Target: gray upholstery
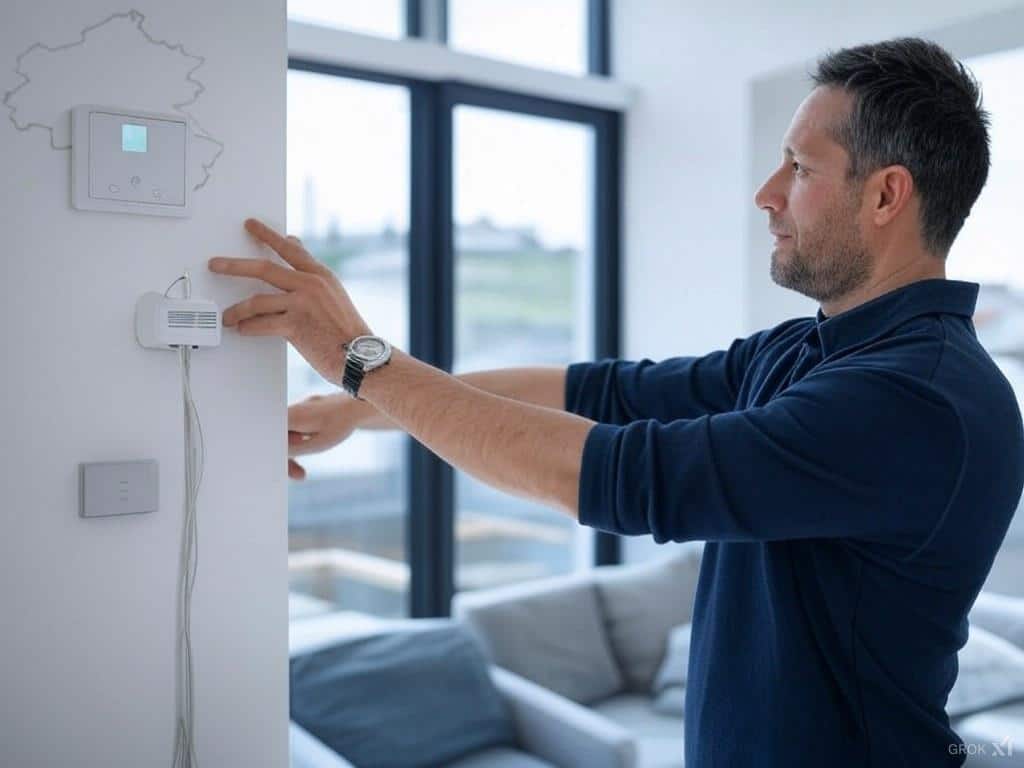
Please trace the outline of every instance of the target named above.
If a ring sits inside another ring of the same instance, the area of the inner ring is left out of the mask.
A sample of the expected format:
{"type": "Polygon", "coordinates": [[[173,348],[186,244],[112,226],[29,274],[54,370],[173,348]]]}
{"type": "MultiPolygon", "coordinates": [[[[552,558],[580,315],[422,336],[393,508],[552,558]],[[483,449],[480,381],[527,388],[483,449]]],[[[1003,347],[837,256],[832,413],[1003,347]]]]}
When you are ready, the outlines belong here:
{"type": "Polygon", "coordinates": [[[623,680],[608,643],[594,586],[588,578],[564,577],[491,590],[484,593],[459,593],[453,603],[453,613],[475,632],[494,663],[579,703],[587,704],[615,694],[623,688],[623,680]]]}
{"type": "Polygon", "coordinates": [[[692,624],[688,622],[672,629],[669,634],[665,656],[658,670],[650,691],[653,698],[653,708],[658,714],[682,718],[685,710],[685,688],[687,680],[692,624]]]}
{"type": "MultiPolygon", "coordinates": [[[[455,597],[454,614],[475,626],[486,645],[502,649],[492,658],[500,667],[531,676],[534,681],[551,689],[550,695],[568,704],[573,703],[555,693],[537,673],[537,657],[544,655],[549,644],[535,641],[561,633],[577,646],[594,647],[593,638],[585,640],[578,635],[579,618],[566,629],[560,612],[554,610],[532,613],[528,608],[544,604],[543,593],[555,591],[564,610],[590,609],[587,601],[568,604],[565,595],[585,595],[588,583],[597,597],[599,636],[615,634],[616,662],[622,665],[623,677],[633,676],[629,688],[646,682],[646,687],[636,692],[620,688],[581,709],[605,722],[616,722],[622,735],[635,741],[635,764],[641,768],[679,768],[683,759],[683,718],[658,714],[650,694],[650,684],[662,661],[670,628],[690,621],[702,549],[701,544],[675,547],[664,561],[637,566],[600,567],[582,575],[544,580],[455,597]],[[517,624],[529,627],[511,639],[497,633],[516,633],[517,624]],[[501,616],[503,620],[480,620],[484,614],[501,616]],[[519,603],[520,611],[514,611],[510,603],[519,603]]],[[[603,670],[598,681],[587,682],[585,678],[595,673],[593,663],[568,664],[560,658],[560,685],[577,690],[608,687],[603,670]],[[567,680],[567,674],[585,679],[567,680]]],[[[574,759],[571,753],[567,765],[596,766],[590,759],[574,759]]],[[[564,654],[567,640],[559,640],[558,653],[564,654]]],[[[580,658],[590,658],[588,649],[580,658]]]]}
{"type": "Polygon", "coordinates": [[[447,768],[553,768],[552,764],[538,759],[522,751],[508,748],[492,748],[463,758],[447,765],[447,768]]]}
{"type": "Polygon", "coordinates": [[[951,718],[991,709],[997,706],[1024,700],[1024,650],[978,626],[972,626],[967,641],[958,654],[958,676],[946,702],[946,710],[951,718]]]}
{"type": "Polygon", "coordinates": [[[969,616],[970,625],[980,627],[1011,642],[1024,650],[1024,600],[1017,598],[983,591],[978,596],[969,616]]]}
{"type": "Polygon", "coordinates": [[[683,720],[679,717],[662,715],[655,711],[650,696],[639,694],[624,694],[599,703],[592,708],[595,712],[620,725],[633,735],[637,746],[637,765],[646,768],[683,768],[683,720]]]}
{"type": "Polygon", "coordinates": [[[1024,768],[1024,701],[959,719],[951,719],[952,727],[967,744],[978,745],[977,753],[967,760],[964,768],[982,768],[982,766],[997,766],[1001,768],[1024,768]],[[1006,748],[1012,744],[1012,755],[1006,748]],[[1000,748],[1004,754],[999,754],[1000,748]]]}
{"type": "Polygon", "coordinates": [[[492,668],[492,678],[512,709],[519,742],[524,748],[558,766],[585,766],[589,768],[613,768],[636,765],[636,747],[631,733],[620,725],[539,685],[500,668],[492,668]]]}
{"type": "Polygon", "coordinates": [[[595,570],[594,575],[609,642],[630,690],[639,693],[648,693],[666,651],[666,640],[671,629],[690,620],[697,583],[703,544],[698,541],[674,547],[672,556],[653,563],[595,570]]]}
{"type": "Polygon", "coordinates": [[[491,680],[488,664],[478,644],[466,628],[450,621],[447,625],[399,631],[381,629],[377,634],[339,639],[336,643],[290,657],[290,719],[356,765],[378,768],[435,768],[481,751],[514,745],[514,727],[509,708],[491,680]]]}
{"type": "MultiPolygon", "coordinates": [[[[472,595],[472,609],[466,604],[457,613],[470,613],[479,605],[495,610],[500,603],[516,600],[539,602],[538,591],[557,589],[569,582],[577,592],[588,579],[598,593],[603,627],[613,638],[609,642],[630,689],[646,680],[648,689],[623,691],[591,704],[588,711],[604,720],[612,721],[634,738],[638,768],[683,768],[683,720],[656,712],[649,685],[662,661],[670,628],[690,621],[702,549],[685,545],[675,548],[667,561],[643,566],[615,566],[598,568],[583,576],[565,577],[520,585],[514,590],[502,589],[472,595]]],[[[964,718],[951,718],[952,725],[967,743],[986,746],[990,757],[972,757],[965,765],[969,768],[998,765],[1002,768],[1024,768],[1024,703],[1006,705],[964,718]],[[1014,756],[992,756],[993,743],[1008,737],[1014,742],[1014,756]]],[[[971,624],[1018,643],[1024,643],[1024,600],[981,594],[970,615],[971,624]]],[[[527,657],[544,653],[544,646],[530,645],[521,637],[517,643],[505,645],[506,654],[498,664],[520,666],[523,662],[512,653],[527,657]]],[[[485,622],[478,625],[487,641],[492,627],[485,622]]],[[[565,667],[577,673],[587,675],[585,666],[565,667]]],[[[558,617],[547,613],[543,619],[558,625],[558,617]]],[[[583,687],[586,681],[574,681],[573,686],[583,687]]],[[[542,634],[537,627],[530,628],[533,635],[542,634]]],[[[568,765],[591,765],[586,760],[568,765]]],[[[665,692],[674,692],[678,687],[669,686],[665,692]]]]}
{"type": "Polygon", "coordinates": [[[689,621],[672,629],[669,634],[666,651],[651,687],[650,692],[656,695],[670,687],[676,686],[683,687],[687,681],[689,656],[692,630],[692,625],[689,621]]]}
{"type": "Polygon", "coordinates": [[[290,768],[354,768],[351,764],[292,720],[289,727],[290,768]]]}
{"type": "MultiPolygon", "coordinates": [[[[635,748],[631,733],[582,706],[505,670],[490,666],[489,674],[512,715],[517,743],[513,749],[487,749],[451,764],[449,768],[581,768],[635,768],[635,748]]],[[[385,626],[399,631],[445,623],[441,620],[417,620],[385,621],[364,616],[338,613],[297,622],[290,630],[289,642],[292,655],[330,644],[335,638],[358,636],[378,631],[385,626]]],[[[361,768],[350,763],[293,722],[290,726],[291,768],[361,768]]]]}

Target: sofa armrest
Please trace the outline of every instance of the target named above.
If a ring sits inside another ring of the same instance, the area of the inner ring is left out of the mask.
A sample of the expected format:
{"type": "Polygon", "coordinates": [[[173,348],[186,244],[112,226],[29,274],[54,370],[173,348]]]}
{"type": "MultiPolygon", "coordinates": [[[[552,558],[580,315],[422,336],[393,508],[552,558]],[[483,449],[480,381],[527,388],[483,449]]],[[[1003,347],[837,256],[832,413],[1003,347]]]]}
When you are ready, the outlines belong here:
{"type": "Polygon", "coordinates": [[[562,696],[506,670],[491,666],[491,678],[511,709],[520,746],[532,754],[561,768],[572,768],[583,765],[593,768],[634,768],[636,764],[636,746],[632,735],[622,727],[602,716],[562,696]]]}
{"type": "Polygon", "coordinates": [[[1009,596],[985,591],[981,591],[968,614],[969,623],[982,628],[1024,649],[1024,598],[1009,596]]]}
{"type": "Polygon", "coordinates": [[[336,752],[293,721],[289,721],[289,738],[290,768],[353,768],[355,767],[336,752]]]}

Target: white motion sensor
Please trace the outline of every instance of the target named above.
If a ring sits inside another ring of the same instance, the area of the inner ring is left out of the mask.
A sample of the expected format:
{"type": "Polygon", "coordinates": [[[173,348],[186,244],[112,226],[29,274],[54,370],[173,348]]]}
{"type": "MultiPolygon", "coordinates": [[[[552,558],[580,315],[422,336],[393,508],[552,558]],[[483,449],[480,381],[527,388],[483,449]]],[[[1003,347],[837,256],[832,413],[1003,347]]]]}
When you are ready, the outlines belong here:
{"type": "Polygon", "coordinates": [[[136,304],[135,323],[136,337],[141,346],[153,349],[174,350],[184,346],[195,348],[220,346],[222,329],[221,314],[215,302],[199,299],[170,298],[158,292],[148,292],[141,296],[136,304]]]}

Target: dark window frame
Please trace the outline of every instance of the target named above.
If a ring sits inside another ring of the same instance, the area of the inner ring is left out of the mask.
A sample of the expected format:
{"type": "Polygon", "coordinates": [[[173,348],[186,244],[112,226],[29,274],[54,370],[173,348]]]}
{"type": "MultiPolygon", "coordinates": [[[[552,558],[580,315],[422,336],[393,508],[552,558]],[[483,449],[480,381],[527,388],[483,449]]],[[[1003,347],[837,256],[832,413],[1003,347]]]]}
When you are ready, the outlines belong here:
{"type": "MultiPolygon", "coordinates": [[[[611,73],[610,50],[610,9],[609,0],[587,0],[587,71],[589,75],[607,76],[611,73]]],[[[423,37],[425,26],[423,0],[406,0],[406,32],[409,37],[423,37]]],[[[448,43],[449,0],[436,0],[437,25],[440,32],[440,42],[448,43]]]]}
{"type": "MultiPolygon", "coordinates": [[[[410,354],[443,370],[451,371],[454,351],[454,251],[452,183],[453,155],[452,119],[455,106],[468,105],[589,125],[594,131],[593,241],[594,245],[594,359],[619,356],[620,340],[621,115],[614,111],[464,83],[429,81],[290,57],[289,69],[406,87],[409,91],[411,120],[409,263],[410,354]]],[[[455,552],[454,532],[455,502],[454,469],[416,441],[408,437],[408,466],[406,554],[410,570],[409,615],[414,618],[448,616],[454,588],[455,552]]],[[[607,75],[607,0],[590,0],[590,63],[594,74],[607,75]]],[[[594,564],[613,564],[621,561],[620,538],[606,533],[595,532],[594,564]]],[[[411,35],[423,29],[418,0],[407,0],[407,28],[411,35]]]]}

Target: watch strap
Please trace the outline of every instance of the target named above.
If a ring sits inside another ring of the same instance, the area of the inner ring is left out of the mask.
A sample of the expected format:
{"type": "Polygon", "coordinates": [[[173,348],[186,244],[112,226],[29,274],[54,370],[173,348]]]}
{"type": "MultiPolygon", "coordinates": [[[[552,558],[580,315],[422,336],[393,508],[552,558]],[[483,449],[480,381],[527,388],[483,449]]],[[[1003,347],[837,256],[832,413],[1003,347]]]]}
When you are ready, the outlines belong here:
{"type": "Polygon", "coordinates": [[[365,374],[363,363],[352,355],[347,355],[346,358],[342,381],[342,387],[346,391],[354,398],[359,399],[358,392],[365,374]]]}

